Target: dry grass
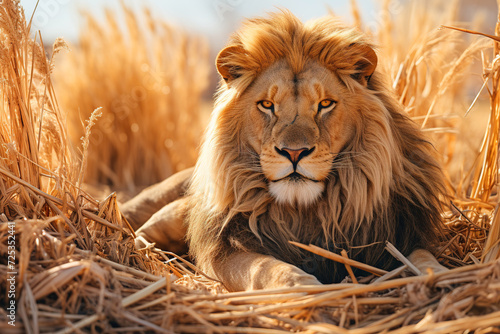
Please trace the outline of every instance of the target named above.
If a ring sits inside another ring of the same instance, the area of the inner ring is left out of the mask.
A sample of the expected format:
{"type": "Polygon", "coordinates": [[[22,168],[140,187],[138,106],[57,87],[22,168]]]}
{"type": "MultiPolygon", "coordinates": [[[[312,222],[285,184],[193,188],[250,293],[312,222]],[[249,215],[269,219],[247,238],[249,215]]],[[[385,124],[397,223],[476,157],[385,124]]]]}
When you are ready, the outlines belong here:
{"type": "MultiPolygon", "coordinates": [[[[0,333],[156,332],[225,333],[431,333],[494,332],[500,325],[500,266],[497,243],[500,238],[500,215],[492,216],[498,201],[498,86],[498,47],[485,50],[494,54],[484,67],[491,98],[491,116],[481,151],[468,153],[480,155],[468,179],[462,179],[461,192],[455,183],[454,204],[444,218],[447,225],[439,259],[454,269],[444,273],[415,277],[405,271],[407,264],[387,274],[364,266],[382,276],[348,277],[343,284],[226,294],[221,284],[194,273],[196,269],[188,262],[170,253],[150,248],[137,251],[133,245],[134,235],[118,208],[114,193],[100,203],[80,189],[85,168],[90,182],[124,182],[131,187],[149,180],[132,178],[138,167],[135,161],[119,160],[128,171],[122,174],[107,172],[91,156],[98,155],[101,164],[110,163],[114,149],[122,151],[118,133],[103,135],[100,152],[93,145],[92,138],[107,129],[102,123],[111,113],[122,131],[143,120],[140,126],[154,126],[148,131],[160,131],[152,120],[139,119],[152,117],[156,110],[145,110],[167,102],[149,101],[125,120],[118,120],[105,89],[116,93],[122,83],[130,93],[130,81],[112,66],[97,77],[97,64],[112,53],[109,33],[118,39],[112,42],[120,46],[118,30],[93,27],[99,32],[90,43],[103,49],[86,49],[83,42],[67,64],[84,54],[90,57],[78,77],[68,76],[68,86],[59,86],[63,95],[75,87],[86,87],[88,97],[103,97],[101,106],[79,95],[74,100],[87,124],[82,128],[78,117],[78,138],[83,137],[81,154],[75,154],[69,143],[65,115],[58,106],[50,76],[54,61],[46,59],[39,36],[33,41],[19,5],[13,0],[4,0],[0,10],[0,274],[0,291],[6,291],[0,298],[0,333]],[[16,327],[8,325],[8,278],[14,270],[16,278],[16,327]],[[9,268],[8,257],[10,240],[15,240],[15,265],[9,268]],[[101,90],[90,87],[91,78],[103,78],[101,90]],[[486,248],[491,250],[480,264],[486,248]]],[[[452,104],[463,89],[459,75],[476,49],[484,48],[480,43],[460,48],[460,34],[449,31],[424,30],[426,22],[420,22],[421,34],[406,40],[408,51],[395,51],[396,40],[391,39],[399,24],[388,20],[379,38],[388,42],[387,53],[398,93],[410,112],[438,141],[454,143],[455,138],[447,136],[458,126],[446,116],[456,111],[452,104]],[[427,89],[426,80],[431,81],[436,89],[427,89]]],[[[139,37],[139,29],[132,29],[137,20],[128,14],[128,33],[136,43],[137,57],[150,60],[150,54],[142,49],[147,43],[139,37]]],[[[171,43],[173,54],[182,57],[185,53],[185,43],[171,43]]],[[[167,151],[169,159],[177,154],[180,162],[183,146],[172,146],[180,152],[167,151]]],[[[364,265],[337,255],[337,260],[351,266],[364,265]]],[[[185,120],[174,120],[179,127],[172,136],[180,136],[185,120]]],[[[123,65],[137,66],[141,65],[116,55],[123,65]]],[[[147,139],[140,137],[138,147],[149,147],[147,139]]],[[[135,66],[130,75],[140,80],[135,66]]],[[[166,98],[158,92],[151,99],[166,98]]],[[[127,145],[133,150],[136,144],[129,140],[127,145]]],[[[57,40],[55,50],[65,45],[57,40]]],[[[161,144],[150,150],[165,150],[161,144]]],[[[184,80],[193,80],[189,71],[184,80]]],[[[108,16],[108,25],[115,21],[108,16]]],[[[457,154],[452,149],[445,154],[457,154]]]]}
{"type": "MultiPolygon", "coordinates": [[[[7,170],[37,188],[42,188],[50,194],[60,196],[64,195],[56,185],[58,182],[63,188],[67,182],[75,181],[73,156],[67,138],[64,115],[59,111],[51,83],[50,73],[53,67],[53,59],[48,60],[45,55],[40,35],[36,35],[34,40],[30,40],[24,29],[25,22],[24,13],[15,7],[6,5],[1,7],[1,36],[2,48],[0,52],[1,75],[0,86],[1,91],[0,140],[1,168],[7,170]],[[51,171],[51,177],[42,180],[42,174],[51,171]]],[[[54,44],[53,56],[57,54],[64,46],[64,41],[58,40],[54,44]]],[[[7,189],[13,186],[15,182],[5,181],[2,188],[7,189]]],[[[19,199],[21,207],[30,200],[22,195],[19,199]]]]}
{"type": "Polygon", "coordinates": [[[383,1],[383,13],[396,12],[392,20],[388,19],[382,21],[375,37],[378,41],[384,67],[392,79],[394,89],[409,115],[428,133],[440,154],[456,193],[462,189],[456,189],[463,176],[457,165],[466,169],[470,168],[470,155],[463,156],[463,152],[456,152],[456,147],[465,146],[460,142],[470,140],[470,136],[462,139],[458,131],[464,121],[465,108],[469,102],[464,97],[472,87],[464,81],[464,77],[475,78],[471,68],[473,61],[479,59],[480,51],[488,49],[490,43],[482,39],[473,39],[454,31],[438,28],[442,25],[457,22],[458,1],[414,2],[405,7],[391,7],[391,1],[383,1]],[[429,10],[428,6],[433,6],[434,10],[429,10]]]}
{"type": "MultiPolygon", "coordinates": [[[[440,253],[441,261],[451,267],[475,263],[482,259],[488,230],[494,218],[494,209],[497,202],[496,197],[491,197],[498,178],[497,164],[498,154],[498,112],[494,111],[497,104],[496,85],[500,82],[495,73],[496,65],[494,60],[490,62],[483,59],[483,79],[489,85],[491,112],[482,146],[466,145],[472,141],[480,144],[481,128],[471,124],[482,117],[479,105],[463,98],[472,89],[480,93],[484,88],[478,74],[474,72],[473,62],[480,60],[482,55],[493,53],[493,59],[497,59],[491,40],[470,35],[450,29],[443,29],[442,25],[453,25],[457,20],[459,1],[433,3],[435,10],[429,10],[430,2],[413,3],[403,8],[394,8],[389,1],[383,1],[383,13],[399,12],[392,18],[383,20],[374,36],[379,43],[383,65],[392,79],[395,92],[411,117],[428,133],[441,156],[449,180],[450,190],[453,200],[446,215],[447,228],[440,253]],[[467,82],[477,82],[475,87],[467,82]]],[[[490,238],[490,243],[500,239],[500,233],[497,238],[490,238]]]]}
{"type": "Polygon", "coordinates": [[[72,51],[64,54],[54,73],[54,80],[61,108],[68,114],[70,139],[77,145],[84,133],[83,119],[88,119],[94,109],[102,107],[102,117],[95,125],[90,136],[89,151],[85,177],[86,183],[99,186],[108,185],[113,189],[135,193],[143,187],[157,182],[178,171],[194,165],[197,155],[197,149],[207,116],[201,109],[201,95],[208,85],[208,48],[203,40],[188,35],[160,20],[147,10],[135,14],[132,9],[122,6],[122,13],[106,12],[106,21],[101,25],[88,13],[82,13],[85,22],[77,45],[71,47],[72,51]]]}

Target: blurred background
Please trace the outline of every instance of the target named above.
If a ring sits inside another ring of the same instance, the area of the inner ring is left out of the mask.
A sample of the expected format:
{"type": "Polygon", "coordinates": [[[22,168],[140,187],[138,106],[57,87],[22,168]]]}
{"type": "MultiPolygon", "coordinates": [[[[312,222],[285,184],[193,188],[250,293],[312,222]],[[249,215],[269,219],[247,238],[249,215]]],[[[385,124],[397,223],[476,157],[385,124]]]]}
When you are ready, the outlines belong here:
{"type": "MultiPolygon", "coordinates": [[[[145,7],[150,9],[158,16],[190,32],[205,36],[216,49],[223,45],[231,32],[235,30],[243,19],[258,15],[281,8],[287,8],[302,20],[307,20],[323,16],[329,9],[337,15],[345,18],[347,23],[352,22],[350,0],[314,0],[305,2],[300,0],[201,0],[171,1],[151,0],[147,1],[127,0],[41,0],[33,17],[33,26],[35,30],[40,30],[46,38],[52,40],[58,37],[62,37],[71,42],[77,41],[79,32],[83,23],[81,11],[88,11],[100,21],[104,20],[106,8],[115,11],[120,11],[122,3],[138,12],[145,7]]],[[[492,34],[497,12],[495,0],[459,0],[460,19],[466,22],[472,21],[479,11],[484,17],[484,28],[492,34]]],[[[357,0],[362,20],[373,29],[383,20],[382,0],[357,0]]],[[[21,4],[24,8],[27,17],[31,16],[38,0],[21,0],[21,4]]],[[[400,7],[409,5],[411,0],[390,0],[392,10],[397,11],[400,7]]]]}
{"type": "MultiPolygon", "coordinates": [[[[255,1],[243,0],[207,0],[169,1],[145,1],[129,0],[123,1],[113,0],[109,1],[93,0],[41,0],[33,19],[34,28],[41,31],[46,38],[63,37],[69,41],[77,41],[79,32],[82,26],[81,10],[89,11],[97,19],[101,21],[105,18],[104,8],[108,8],[113,11],[120,11],[122,3],[136,11],[140,11],[145,7],[150,9],[158,16],[171,23],[176,25],[189,32],[202,35],[208,39],[215,49],[220,48],[226,41],[230,33],[236,29],[243,18],[251,17],[281,8],[287,8],[304,21],[325,15],[329,7],[338,15],[349,18],[350,6],[348,0],[342,1],[313,1],[289,0],[273,1],[259,0],[255,1]]],[[[359,4],[363,16],[376,18],[379,7],[373,0],[361,0],[359,4]]],[[[22,0],[21,4],[25,7],[26,16],[32,13],[37,1],[33,0],[22,0]]]]}
{"type": "MultiPolygon", "coordinates": [[[[32,31],[40,31],[46,41],[52,41],[60,36],[70,43],[77,43],[82,29],[84,29],[85,17],[82,13],[88,13],[99,23],[104,23],[106,19],[106,10],[117,13],[118,23],[124,27],[125,24],[121,9],[123,5],[138,13],[148,8],[154,15],[188,33],[203,37],[209,45],[211,64],[218,51],[225,45],[231,33],[235,31],[244,19],[260,15],[283,8],[288,9],[303,21],[314,19],[332,13],[342,18],[346,24],[353,24],[351,0],[314,0],[305,2],[300,0],[226,0],[148,1],[126,0],[41,0],[36,11],[37,0],[20,0],[28,18],[33,14],[32,31]]],[[[445,16],[446,5],[453,2],[457,4],[457,20],[469,24],[473,21],[478,30],[493,35],[497,14],[496,0],[457,0],[445,2],[436,2],[428,9],[437,11],[437,14],[445,16]]],[[[404,8],[412,5],[412,0],[356,0],[357,6],[364,27],[376,35],[383,24],[386,15],[400,15],[404,8]],[[389,13],[383,7],[384,3],[389,3],[389,13]]]]}
{"type": "Polygon", "coordinates": [[[117,189],[126,199],[143,188],[195,163],[199,143],[211,110],[213,96],[219,79],[214,64],[215,57],[244,19],[286,8],[304,21],[328,15],[340,16],[345,23],[355,25],[372,36],[378,47],[381,68],[387,72],[400,99],[407,111],[434,139],[454,184],[461,184],[474,159],[462,152],[477,152],[488,118],[488,96],[483,91],[476,105],[486,112],[476,111],[465,123],[463,116],[483,84],[481,54],[492,44],[467,34],[437,29],[443,24],[458,26],[494,35],[497,13],[496,0],[425,1],[393,0],[332,0],[328,1],[274,0],[192,0],[188,1],[80,0],[41,0],[35,10],[37,0],[21,0],[27,19],[32,18],[32,34],[40,33],[48,54],[52,53],[52,43],[60,36],[67,42],[67,51],[56,54],[52,77],[59,105],[66,115],[71,142],[83,153],[82,139],[92,113],[99,106],[102,112],[91,129],[85,180],[89,187],[117,189]]]}
{"type": "MultiPolygon", "coordinates": [[[[440,27],[447,24],[493,35],[498,11],[495,0],[337,0],[333,1],[185,0],[130,1],[98,0],[41,0],[34,14],[35,0],[20,0],[28,20],[32,17],[31,33],[27,29],[16,0],[0,0],[0,174],[0,233],[0,240],[21,240],[15,251],[19,259],[20,325],[28,332],[54,332],[55,326],[67,327],[69,320],[75,320],[74,329],[84,325],[88,314],[112,315],[91,324],[92,328],[115,328],[118,323],[136,329],[138,324],[125,312],[120,319],[113,310],[123,293],[128,294],[142,288],[149,277],[135,269],[165,277],[165,254],[149,249],[137,253],[132,235],[116,229],[126,225],[116,200],[125,200],[145,187],[195,163],[199,146],[212,106],[212,98],[218,82],[214,64],[215,55],[244,18],[261,15],[278,7],[287,8],[303,20],[334,14],[368,34],[377,46],[378,68],[386,77],[403,109],[432,141],[447,176],[450,194],[445,203],[444,223],[438,256],[443,265],[452,267],[500,259],[500,185],[498,176],[500,161],[500,49],[488,38],[440,27]],[[54,273],[66,278],[58,282],[46,273],[54,273]],[[60,313],[64,316],[61,323],[53,317],[60,313]],[[116,262],[110,270],[108,260],[116,262]]],[[[449,290],[445,275],[439,293],[441,304],[433,296],[426,305],[429,310],[436,309],[429,322],[426,314],[403,312],[390,326],[425,320],[424,327],[448,326],[455,318],[481,313],[485,317],[477,319],[479,329],[498,309],[498,293],[476,294],[498,276],[498,262],[491,267],[459,274],[472,277],[449,290]],[[440,319],[449,319],[447,323],[435,324],[440,319]]],[[[353,326],[379,324],[379,317],[389,313],[392,303],[388,303],[377,312],[367,307],[364,313],[351,312],[339,322],[353,326]]],[[[150,307],[133,306],[133,316],[161,326],[170,320],[162,312],[151,318],[150,307]]],[[[172,324],[191,322],[192,314],[184,315],[187,306],[183,303],[172,324]]],[[[220,289],[189,274],[186,278],[196,288],[220,289]]],[[[0,276],[6,276],[7,247],[0,247],[0,276]]],[[[187,274],[185,267],[168,260],[171,272],[187,274]]],[[[412,154],[410,158],[418,166],[420,158],[412,154]]],[[[0,290],[6,290],[6,280],[0,280],[0,290]]],[[[401,310],[399,298],[392,309],[401,310]]],[[[265,321],[265,326],[276,326],[274,322],[265,321]]],[[[251,319],[245,322],[260,326],[251,319]]]]}

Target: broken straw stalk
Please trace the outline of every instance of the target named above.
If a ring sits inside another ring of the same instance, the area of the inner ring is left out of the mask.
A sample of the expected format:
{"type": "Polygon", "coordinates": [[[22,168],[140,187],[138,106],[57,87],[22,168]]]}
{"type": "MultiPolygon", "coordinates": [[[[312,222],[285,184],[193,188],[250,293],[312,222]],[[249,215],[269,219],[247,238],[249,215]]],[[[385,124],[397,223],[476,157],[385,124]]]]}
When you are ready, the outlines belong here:
{"type": "MultiPolygon", "coordinates": [[[[359,333],[440,333],[472,331],[500,325],[500,315],[496,309],[500,300],[500,267],[497,250],[489,252],[488,263],[459,267],[446,272],[427,276],[402,277],[405,266],[386,274],[381,270],[311,246],[302,246],[333,257],[340,262],[382,275],[371,283],[297,287],[265,291],[227,293],[219,283],[197,274],[196,268],[169,254],[153,248],[137,251],[127,225],[120,217],[115,197],[111,196],[97,208],[98,202],[77,189],[80,170],[66,134],[65,115],[59,110],[49,70],[55,63],[46,59],[40,40],[32,41],[22,11],[14,1],[4,0],[0,12],[0,28],[2,32],[1,75],[1,84],[0,127],[0,222],[15,221],[19,272],[18,325],[14,330],[18,332],[47,332],[102,331],[113,330],[132,331],[254,333],[320,332],[359,333]],[[170,281],[171,273],[183,277],[175,282],[170,281]]],[[[429,9],[415,5],[411,16],[399,15],[409,33],[400,34],[407,40],[398,41],[390,29],[399,29],[397,23],[387,16],[378,37],[388,54],[380,58],[396,62],[387,68],[393,70],[394,87],[402,102],[417,122],[426,122],[428,132],[457,129],[447,123],[451,117],[437,113],[459,100],[461,79],[473,54],[484,46],[476,43],[464,50],[465,55],[458,56],[454,39],[446,32],[431,31],[429,9]],[[425,89],[440,84],[439,91],[425,89]]],[[[465,185],[474,184],[484,198],[467,198],[457,194],[457,207],[447,214],[440,259],[450,266],[463,265],[483,256],[487,230],[492,241],[498,240],[498,214],[491,229],[491,209],[498,204],[485,194],[483,187],[494,173],[492,153],[489,158],[478,159],[478,170],[465,185]]],[[[128,39],[122,32],[105,27],[100,30],[110,32],[105,38],[93,33],[90,38],[81,38],[90,45],[81,55],[76,47],[71,55],[98,62],[107,57],[93,51],[103,45],[112,53],[113,44],[128,39]]],[[[62,71],[69,81],[78,82],[86,96],[101,96],[104,88],[90,95],[84,85],[91,75],[89,62],[77,77],[71,77],[71,67],[62,71]]],[[[169,49],[181,59],[189,56],[183,38],[179,41],[164,41],[159,44],[163,50],[169,49]]],[[[75,101],[73,91],[62,88],[57,92],[71,97],[64,106],[78,107],[88,115],[97,107],[75,101]]],[[[148,137],[139,143],[142,148],[157,145],[147,140],[164,136],[164,127],[155,127],[157,120],[154,126],[146,129],[148,137]]],[[[131,175],[148,175],[147,166],[129,166],[126,159],[120,162],[131,175]]],[[[491,129],[483,147],[484,152],[499,152],[491,129]]],[[[147,113],[133,116],[120,124],[130,130],[133,122],[142,120],[149,127],[147,113]]],[[[8,233],[7,224],[0,223],[0,253],[4,254],[8,233]]],[[[454,144],[455,138],[436,132],[438,148],[454,144]]],[[[106,72],[104,65],[98,77],[112,86],[118,76],[106,72]]],[[[159,109],[154,103],[163,96],[157,91],[144,107],[146,111],[159,109]]],[[[127,10],[129,33],[133,33],[138,21],[131,10],[127,10]]],[[[498,125],[498,101],[492,100],[494,116],[490,118],[490,127],[498,125]]],[[[174,82],[188,82],[173,74],[161,78],[172,88],[174,82]]],[[[110,136],[111,146],[99,152],[108,158],[118,138],[110,136]]],[[[183,152],[172,152],[172,162],[180,163],[183,152]]],[[[142,41],[135,41],[138,52],[148,54],[142,41]]],[[[200,103],[196,85],[189,101],[200,103]]],[[[141,82],[140,69],[133,65],[135,82],[141,82]]],[[[103,114],[109,111],[112,101],[103,100],[103,114]]],[[[89,180],[100,180],[95,164],[89,180]]],[[[0,277],[6,277],[6,263],[0,263],[0,277]]],[[[0,322],[1,333],[13,330],[4,322],[0,322]]],[[[185,125],[186,119],[177,120],[169,113],[170,121],[185,125]]],[[[499,83],[497,74],[489,77],[492,83],[499,83]]],[[[114,180],[122,178],[111,175],[104,169],[104,174],[114,180]]],[[[170,94],[171,99],[189,92],[170,94]]],[[[112,25],[114,21],[112,14],[106,24],[112,25]]],[[[154,149],[164,149],[164,141],[154,149]]],[[[440,15],[436,22],[447,19],[440,15]]]]}

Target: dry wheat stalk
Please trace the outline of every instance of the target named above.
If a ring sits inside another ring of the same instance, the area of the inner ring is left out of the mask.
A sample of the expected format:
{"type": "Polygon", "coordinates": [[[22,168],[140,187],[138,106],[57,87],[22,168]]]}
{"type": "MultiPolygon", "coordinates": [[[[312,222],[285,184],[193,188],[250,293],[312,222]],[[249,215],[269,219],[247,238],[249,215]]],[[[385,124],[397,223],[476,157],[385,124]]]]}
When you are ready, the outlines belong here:
{"type": "MultiPolygon", "coordinates": [[[[119,211],[114,193],[100,203],[77,188],[80,170],[66,136],[65,117],[59,110],[50,79],[50,70],[58,65],[46,59],[40,44],[29,39],[28,28],[17,1],[4,0],[0,9],[0,59],[5,66],[1,66],[0,146],[0,291],[6,291],[7,266],[4,260],[10,222],[15,224],[19,278],[18,325],[14,329],[5,322],[5,296],[0,297],[0,333],[60,332],[157,332],[284,333],[288,332],[307,333],[441,333],[474,331],[484,333],[500,325],[500,264],[498,260],[470,266],[460,265],[475,262],[483,255],[488,230],[492,231],[499,223],[490,228],[491,212],[497,203],[488,198],[481,202],[465,198],[458,199],[445,218],[450,238],[442,242],[441,259],[455,269],[430,276],[409,276],[402,267],[377,279],[356,278],[358,282],[263,291],[227,293],[220,284],[204,276],[195,274],[196,268],[170,253],[151,248],[138,251],[133,247],[133,233],[119,211]]],[[[417,103],[415,96],[421,96],[424,85],[416,81],[419,63],[415,59],[404,63],[410,74],[406,75],[408,88],[400,87],[408,103],[417,103]]],[[[422,51],[451,45],[448,40],[435,37],[431,46],[414,43],[414,49],[427,58],[432,55],[422,51]]],[[[451,87],[435,99],[453,98],[460,87],[451,87]]],[[[445,75],[454,71],[449,63],[449,69],[431,81],[451,84],[445,75]]],[[[386,21],[384,28],[386,39],[398,23],[386,21]]],[[[431,113],[427,123],[447,119],[431,113]]],[[[339,255],[337,260],[360,266],[339,255]]],[[[128,31],[138,34],[132,20],[128,31]]],[[[427,116],[429,104],[425,107],[420,115],[427,116]]],[[[92,113],[93,106],[84,112],[92,113]]]]}
{"type": "Polygon", "coordinates": [[[135,14],[131,8],[123,6],[121,13],[106,12],[106,22],[99,23],[88,13],[82,13],[85,20],[78,44],[72,47],[72,51],[64,54],[60,64],[55,68],[54,77],[61,107],[68,113],[69,129],[73,142],[78,143],[83,135],[84,128],[81,119],[89,119],[91,111],[102,106],[102,117],[93,127],[93,134],[90,138],[85,180],[89,184],[98,186],[109,185],[114,190],[121,190],[133,194],[147,186],[160,181],[175,172],[194,165],[197,155],[197,148],[208,114],[201,101],[202,95],[208,84],[208,48],[203,40],[189,35],[155,17],[149,10],[135,14]],[[121,16],[125,19],[125,30],[119,23],[121,16]]]}

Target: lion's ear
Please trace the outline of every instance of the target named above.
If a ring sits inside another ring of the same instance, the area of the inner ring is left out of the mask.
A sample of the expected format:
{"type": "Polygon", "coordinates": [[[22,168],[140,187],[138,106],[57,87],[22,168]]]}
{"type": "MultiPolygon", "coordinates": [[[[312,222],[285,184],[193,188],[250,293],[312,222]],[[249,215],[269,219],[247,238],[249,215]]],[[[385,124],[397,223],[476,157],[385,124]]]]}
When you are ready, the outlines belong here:
{"type": "Polygon", "coordinates": [[[238,64],[237,59],[245,54],[245,50],[239,46],[228,46],[219,52],[216,59],[216,66],[218,72],[227,83],[241,76],[241,72],[242,66],[238,64]]]}
{"type": "Polygon", "coordinates": [[[366,87],[377,65],[378,61],[377,56],[375,52],[370,46],[366,45],[359,45],[355,44],[350,46],[353,47],[357,50],[355,51],[359,56],[359,60],[355,63],[356,73],[351,76],[365,87],[366,87]]]}

